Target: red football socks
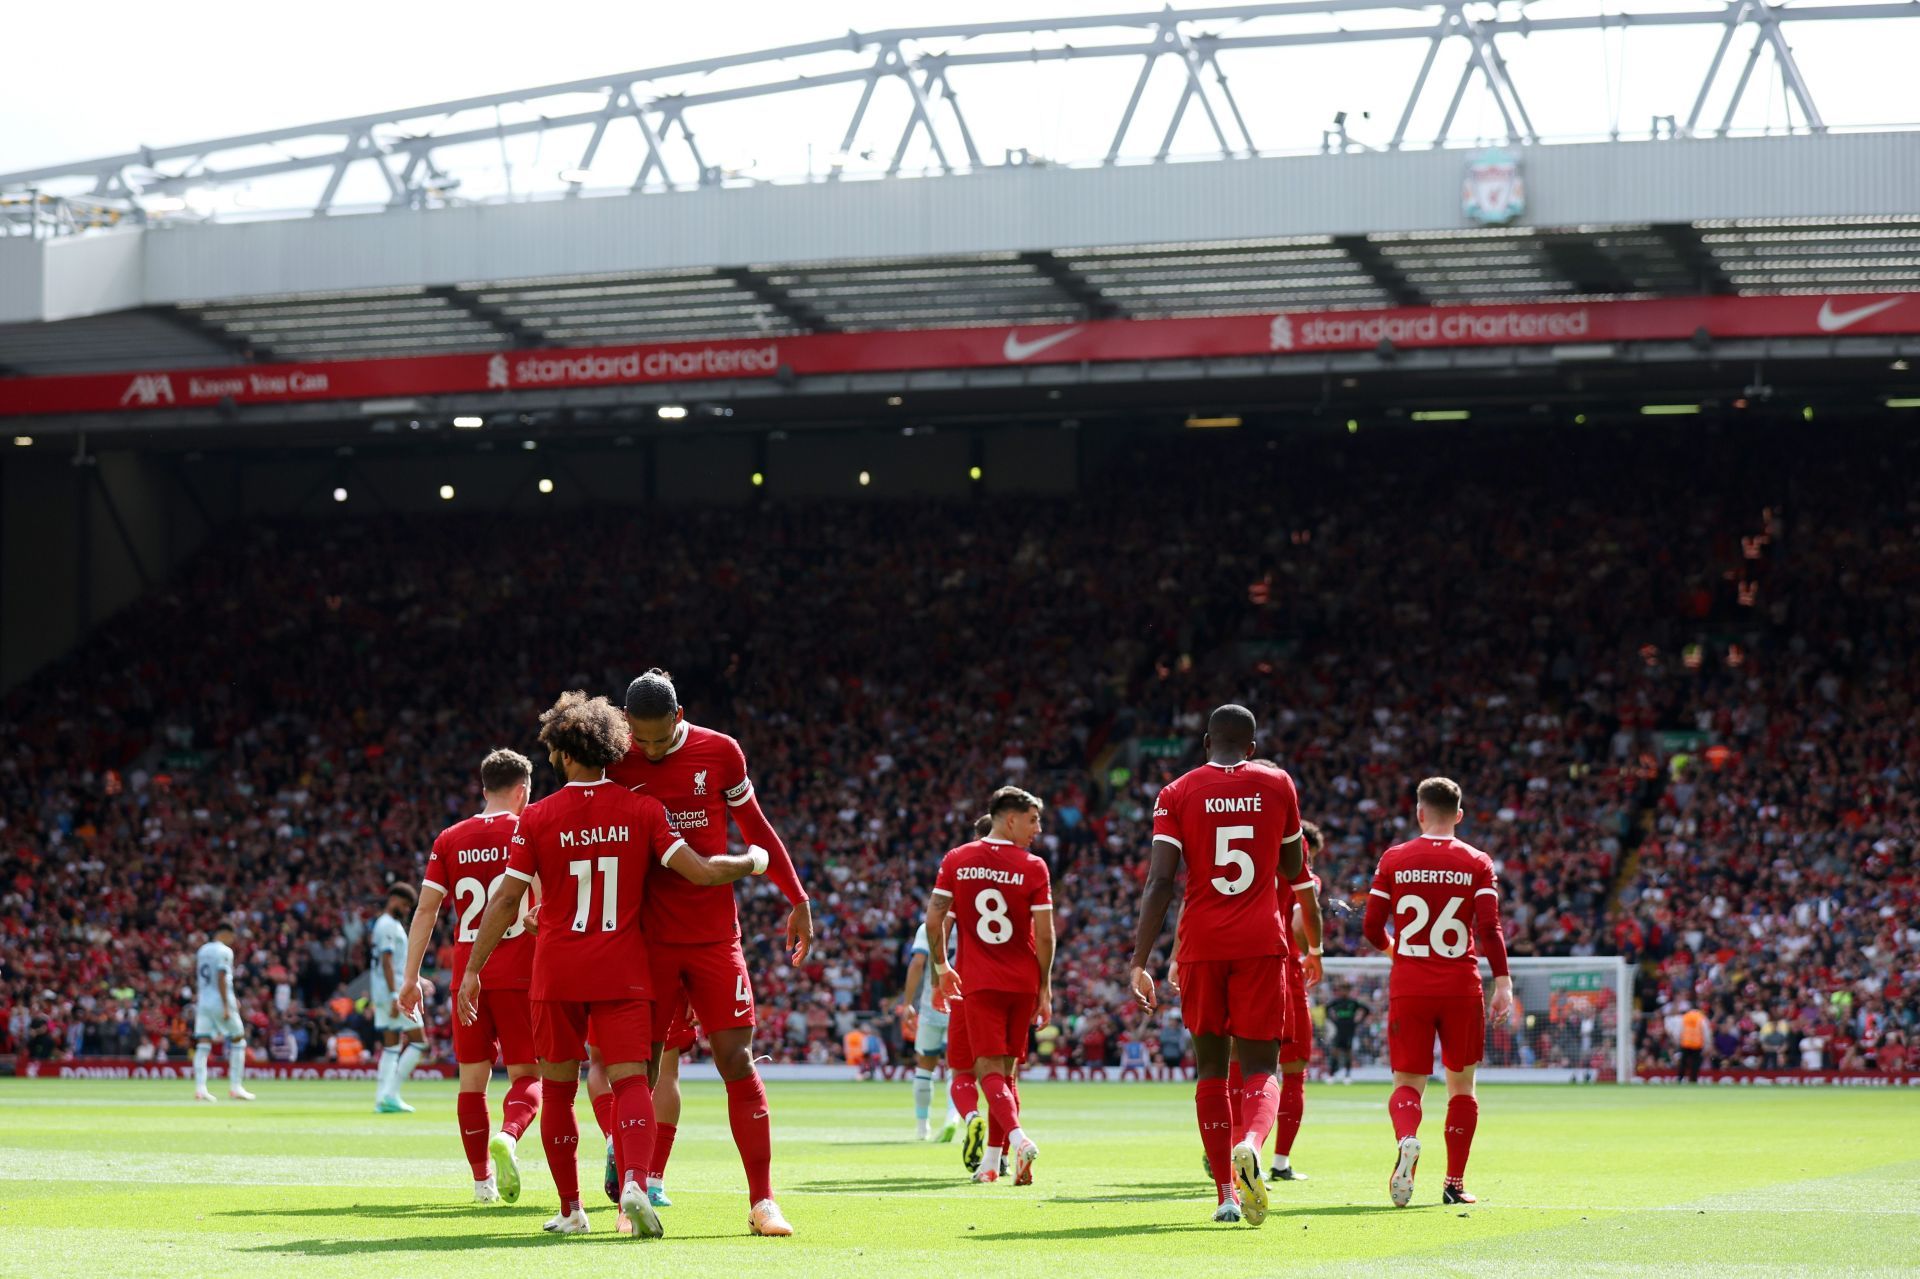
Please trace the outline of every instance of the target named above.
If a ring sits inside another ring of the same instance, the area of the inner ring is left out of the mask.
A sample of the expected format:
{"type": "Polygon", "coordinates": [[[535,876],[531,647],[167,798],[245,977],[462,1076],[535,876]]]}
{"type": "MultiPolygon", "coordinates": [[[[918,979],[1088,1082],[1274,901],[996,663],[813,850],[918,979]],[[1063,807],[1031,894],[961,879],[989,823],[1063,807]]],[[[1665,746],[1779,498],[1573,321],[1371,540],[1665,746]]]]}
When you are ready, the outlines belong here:
{"type": "Polygon", "coordinates": [[[649,1176],[653,1179],[664,1180],[667,1165],[677,1132],[677,1125],[660,1122],[655,1125],[655,1135],[649,1176]]]}
{"type": "Polygon", "coordinates": [[[1288,1156],[1302,1122],[1304,1111],[1304,1073],[1284,1074],[1281,1079],[1276,1120],[1277,1137],[1275,1155],[1288,1156]]]}
{"type": "Polygon", "coordinates": [[[488,1147],[490,1133],[487,1100],[484,1092],[462,1092],[456,1095],[456,1115],[463,1147],[475,1181],[482,1181],[491,1174],[488,1147]]]}
{"type": "Polygon", "coordinates": [[[1459,1188],[1468,1162],[1473,1137],[1477,1126],[1478,1110],[1476,1097],[1462,1095],[1450,1098],[1447,1109],[1445,1131],[1447,1154],[1447,1181],[1459,1188]]]}
{"type": "Polygon", "coordinates": [[[654,1110],[651,1089],[643,1072],[612,1082],[612,1096],[616,1119],[616,1157],[623,1184],[632,1181],[644,1186],[651,1165],[654,1142],[654,1110]]]}
{"type": "Polygon", "coordinates": [[[1390,1095],[1389,1110],[1397,1141],[1417,1134],[1421,1122],[1422,1112],[1421,1094],[1410,1086],[1399,1086],[1390,1095]]]}
{"type": "Polygon", "coordinates": [[[574,1107],[578,1086],[577,1081],[546,1080],[543,1089],[543,1105],[540,1111],[540,1131],[554,1185],[559,1194],[562,1214],[570,1214],[580,1208],[577,1156],[579,1137],[574,1107]]]}
{"type": "Polygon", "coordinates": [[[772,1197],[770,1172],[771,1140],[769,1109],[762,1082],[756,1072],[726,1083],[730,1127],[741,1157],[747,1181],[750,1205],[772,1197]]]}
{"type": "Polygon", "coordinates": [[[501,1130],[517,1142],[532,1124],[540,1099],[540,1082],[537,1077],[529,1076],[510,1081],[503,1103],[503,1119],[501,1130]]]}
{"type": "Polygon", "coordinates": [[[1235,1142],[1248,1131],[1243,1110],[1243,1100],[1246,1086],[1241,1066],[1237,1060],[1232,1060],[1229,1065],[1226,1081],[1227,1095],[1231,1113],[1230,1135],[1235,1142]]]}
{"type": "Polygon", "coordinates": [[[989,1135],[987,1144],[1004,1150],[1006,1138],[1019,1124],[1017,1103],[1007,1077],[1003,1074],[996,1073],[985,1076],[981,1081],[981,1087],[986,1097],[989,1114],[989,1135]],[[997,1142],[993,1139],[996,1135],[1001,1139],[997,1142]]]}
{"type": "Polygon", "coordinates": [[[614,1135],[615,1105],[613,1094],[610,1092],[590,1098],[596,1121],[604,1137],[610,1138],[614,1135]]]}
{"type": "Polygon", "coordinates": [[[1226,1079],[1222,1078],[1200,1078],[1196,1084],[1195,1098],[1198,1121],[1204,1149],[1222,1202],[1233,1194],[1233,1175],[1230,1157],[1233,1141],[1231,1137],[1231,1110],[1228,1103],[1226,1079]]]}
{"type": "Polygon", "coordinates": [[[1243,1135],[1256,1152],[1261,1150],[1274,1127],[1280,1094],[1280,1087],[1271,1073],[1262,1072],[1247,1077],[1241,1097],[1241,1118],[1244,1128],[1231,1128],[1229,1134],[1237,1141],[1243,1135]]]}
{"type": "Polygon", "coordinates": [[[955,1071],[951,1078],[949,1090],[950,1098],[955,1110],[964,1118],[970,1116],[979,1109],[979,1092],[975,1074],[971,1071],[955,1071]]]}

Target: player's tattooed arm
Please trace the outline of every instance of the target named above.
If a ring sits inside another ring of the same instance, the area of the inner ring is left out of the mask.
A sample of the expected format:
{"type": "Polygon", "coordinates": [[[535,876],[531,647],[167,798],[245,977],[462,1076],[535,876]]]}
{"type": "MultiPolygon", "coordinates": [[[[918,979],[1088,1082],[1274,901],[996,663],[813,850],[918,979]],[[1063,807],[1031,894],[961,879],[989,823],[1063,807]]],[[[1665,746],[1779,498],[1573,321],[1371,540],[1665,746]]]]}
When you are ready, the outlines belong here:
{"type": "Polygon", "coordinates": [[[930,946],[929,961],[933,968],[935,985],[932,1002],[936,1011],[949,1012],[951,998],[962,993],[958,976],[952,967],[945,963],[947,927],[950,911],[951,897],[946,891],[936,888],[930,894],[925,922],[930,946]]]}
{"type": "Polygon", "coordinates": [[[1131,966],[1130,983],[1136,999],[1145,1010],[1152,1011],[1156,1006],[1157,994],[1153,977],[1148,968],[1174,895],[1176,873],[1181,856],[1180,849],[1170,840],[1157,838],[1153,841],[1147,880],[1142,894],[1131,966]]]}

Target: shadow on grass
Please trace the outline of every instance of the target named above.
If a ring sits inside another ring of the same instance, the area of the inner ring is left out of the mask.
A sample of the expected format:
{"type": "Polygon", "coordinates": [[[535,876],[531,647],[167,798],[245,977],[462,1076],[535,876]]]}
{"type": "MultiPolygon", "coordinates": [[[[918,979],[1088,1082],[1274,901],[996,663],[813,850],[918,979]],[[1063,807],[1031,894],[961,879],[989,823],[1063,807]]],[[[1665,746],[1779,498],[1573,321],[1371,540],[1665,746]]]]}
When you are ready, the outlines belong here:
{"type": "Polygon", "coordinates": [[[213,1216],[239,1218],[362,1217],[372,1219],[433,1220],[440,1219],[500,1220],[529,1220],[552,1215],[552,1207],[533,1204],[451,1206],[443,1204],[357,1204],[348,1206],[271,1209],[241,1209],[216,1212],[213,1216]]]}
{"type": "Polygon", "coordinates": [[[971,1184],[963,1173],[950,1177],[926,1178],[887,1178],[856,1180],[817,1181],[797,1184],[791,1188],[798,1193],[833,1194],[867,1194],[890,1191],[943,1190],[957,1189],[971,1184]]]}
{"type": "MultiPolygon", "coordinates": [[[[394,1238],[307,1239],[236,1249],[243,1253],[317,1258],[385,1253],[442,1253],[509,1248],[589,1248],[608,1245],[630,1250],[637,1242],[612,1230],[583,1236],[550,1236],[535,1228],[525,1232],[454,1235],[411,1235],[394,1238]]],[[[742,1237],[741,1232],[676,1233],[669,1227],[667,1240],[732,1239],[742,1237]]],[[[641,1247],[648,1246],[647,1241],[638,1241],[641,1247]]]]}

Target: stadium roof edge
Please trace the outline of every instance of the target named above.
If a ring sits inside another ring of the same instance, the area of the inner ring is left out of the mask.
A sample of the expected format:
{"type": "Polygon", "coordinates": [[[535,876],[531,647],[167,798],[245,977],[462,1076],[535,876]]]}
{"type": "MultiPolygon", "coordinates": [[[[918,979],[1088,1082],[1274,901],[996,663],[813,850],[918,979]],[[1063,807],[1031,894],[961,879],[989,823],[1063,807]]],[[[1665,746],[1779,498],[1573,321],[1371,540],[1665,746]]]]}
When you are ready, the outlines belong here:
{"type": "MultiPolygon", "coordinates": [[[[1468,230],[1460,195],[1468,153],[1437,150],[1091,168],[1009,168],[941,178],[730,189],[114,232],[54,239],[0,238],[0,323],[38,322],[136,308],[334,293],[471,288],[478,282],[885,259],[949,259],[1038,251],[1468,230]]],[[[1625,227],[1717,220],[1899,216],[1920,208],[1920,136],[1906,132],[1554,145],[1521,150],[1528,206],[1515,229],[1625,227]]]]}

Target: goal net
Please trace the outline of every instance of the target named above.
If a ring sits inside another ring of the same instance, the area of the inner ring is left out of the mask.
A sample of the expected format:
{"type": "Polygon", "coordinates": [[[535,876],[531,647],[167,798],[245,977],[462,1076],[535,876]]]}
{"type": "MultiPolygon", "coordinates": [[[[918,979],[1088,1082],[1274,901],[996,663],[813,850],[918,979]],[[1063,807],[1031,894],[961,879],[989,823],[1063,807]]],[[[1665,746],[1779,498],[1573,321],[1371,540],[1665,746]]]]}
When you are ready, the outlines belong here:
{"type": "MultiPolygon", "coordinates": [[[[1516,1008],[1510,1024],[1498,1024],[1490,1016],[1479,1078],[1492,1082],[1618,1082],[1632,1079],[1631,968],[1618,955],[1582,958],[1510,958],[1516,1008]]],[[[1325,978],[1310,991],[1315,1042],[1314,1070],[1324,1072],[1330,1067],[1341,1040],[1340,1025],[1353,1021],[1350,1068],[1353,1079],[1389,1079],[1387,1038],[1389,958],[1376,956],[1363,958],[1329,957],[1324,960],[1325,978]],[[1364,1016],[1354,1017],[1352,1004],[1343,1005],[1329,1018],[1329,1006],[1340,1000],[1353,1000],[1366,1010],[1364,1016]]],[[[1483,992],[1490,990],[1491,976],[1484,960],[1480,962],[1483,992]]]]}

